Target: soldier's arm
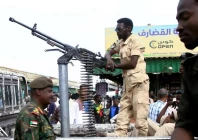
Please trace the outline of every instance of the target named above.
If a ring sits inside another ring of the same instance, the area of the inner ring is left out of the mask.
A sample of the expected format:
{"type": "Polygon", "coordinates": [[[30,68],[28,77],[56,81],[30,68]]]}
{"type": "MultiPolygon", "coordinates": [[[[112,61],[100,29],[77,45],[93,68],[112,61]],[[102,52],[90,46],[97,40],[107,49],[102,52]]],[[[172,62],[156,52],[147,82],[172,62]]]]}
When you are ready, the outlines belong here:
{"type": "Polygon", "coordinates": [[[39,138],[39,133],[40,129],[39,124],[39,116],[32,114],[31,115],[27,115],[23,116],[19,122],[20,128],[21,129],[17,131],[20,131],[21,135],[21,139],[28,140],[38,140],[39,138]]]}
{"type": "Polygon", "coordinates": [[[128,69],[135,69],[136,67],[139,56],[140,55],[132,55],[131,57],[131,61],[126,61],[122,63],[118,64],[116,64],[116,68],[127,70],[128,69]]]}
{"type": "Polygon", "coordinates": [[[116,52],[116,50],[112,49],[110,49],[110,50],[106,52],[105,57],[107,59],[111,59],[111,56],[115,54],[116,52]]]}
{"type": "Polygon", "coordinates": [[[105,57],[107,60],[106,66],[106,70],[111,70],[109,69],[114,70],[115,66],[115,64],[111,57],[113,55],[119,52],[119,43],[114,43],[110,49],[110,50],[106,52],[105,57]]]}
{"type": "Polygon", "coordinates": [[[118,43],[114,43],[110,48],[109,51],[106,52],[105,57],[107,59],[111,59],[111,56],[119,52],[119,44],[118,43]]]}
{"type": "Polygon", "coordinates": [[[135,38],[131,40],[129,47],[130,51],[130,55],[131,59],[130,61],[125,61],[125,62],[121,64],[117,64],[117,67],[115,68],[126,69],[135,69],[140,55],[142,53],[141,50],[143,47],[143,45],[139,38],[135,37],[135,38]]]}

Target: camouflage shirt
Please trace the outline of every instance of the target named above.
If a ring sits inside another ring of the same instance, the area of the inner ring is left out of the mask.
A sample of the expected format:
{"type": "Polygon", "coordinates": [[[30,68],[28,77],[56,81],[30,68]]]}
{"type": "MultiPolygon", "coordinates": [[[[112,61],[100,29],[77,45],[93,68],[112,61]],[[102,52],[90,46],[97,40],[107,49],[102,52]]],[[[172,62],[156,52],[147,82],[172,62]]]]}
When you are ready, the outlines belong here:
{"type": "Polygon", "coordinates": [[[55,135],[53,131],[49,121],[46,114],[45,113],[40,107],[33,102],[31,101],[22,109],[18,115],[16,122],[15,133],[14,139],[17,140],[55,140],[55,135]]]}

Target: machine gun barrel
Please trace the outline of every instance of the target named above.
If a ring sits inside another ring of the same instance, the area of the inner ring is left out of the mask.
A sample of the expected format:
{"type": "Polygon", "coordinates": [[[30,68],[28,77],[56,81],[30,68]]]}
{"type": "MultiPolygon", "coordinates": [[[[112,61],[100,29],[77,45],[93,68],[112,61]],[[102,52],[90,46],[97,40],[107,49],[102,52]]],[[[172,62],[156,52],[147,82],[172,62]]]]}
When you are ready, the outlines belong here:
{"type": "Polygon", "coordinates": [[[36,29],[37,24],[34,24],[33,28],[30,27],[18,21],[11,17],[8,19],[12,22],[14,22],[32,31],[32,35],[33,35],[47,42],[48,44],[52,46],[56,46],[60,49],[63,50],[59,52],[64,52],[68,54],[68,58],[70,58],[67,60],[71,60],[72,58],[73,57],[80,61],[82,61],[82,56],[86,54],[91,56],[93,57],[92,61],[93,61],[95,66],[99,67],[103,67],[104,65],[103,60],[95,58],[97,57],[97,56],[101,58],[102,58],[100,54],[99,55],[88,50],[87,49],[74,47],[67,44],[61,42],[41,32],[37,30],[36,29]]]}
{"type": "Polygon", "coordinates": [[[42,39],[48,43],[48,44],[53,45],[49,43],[51,42],[49,41],[54,41],[51,43],[55,43],[54,45],[60,48],[61,49],[65,50],[64,46],[65,47],[68,49],[73,49],[73,47],[67,44],[65,44],[45,34],[37,30],[36,29],[36,23],[33,28],[30,27],[18,21],[11,17],[8,19],[12,22],[14,22],[32,31],[33,35],[34,35],[40,38],[41,39],[42,39]]]}

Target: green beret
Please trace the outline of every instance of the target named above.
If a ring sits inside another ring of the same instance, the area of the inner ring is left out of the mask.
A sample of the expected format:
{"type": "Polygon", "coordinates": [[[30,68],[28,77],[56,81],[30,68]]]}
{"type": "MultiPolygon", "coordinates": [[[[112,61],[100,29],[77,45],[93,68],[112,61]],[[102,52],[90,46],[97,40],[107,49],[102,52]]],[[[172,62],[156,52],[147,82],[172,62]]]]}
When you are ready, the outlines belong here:
{"type": "Polygon", "coordinates": [[[40,77],[38,78],[37,78],[30,82],[29,86],[31,87],[29,88],[37,89],[46,88],[47,87],[51,87],[49,86],[53,87],[53,83],[52,80],[46,77],[40,77]]]}

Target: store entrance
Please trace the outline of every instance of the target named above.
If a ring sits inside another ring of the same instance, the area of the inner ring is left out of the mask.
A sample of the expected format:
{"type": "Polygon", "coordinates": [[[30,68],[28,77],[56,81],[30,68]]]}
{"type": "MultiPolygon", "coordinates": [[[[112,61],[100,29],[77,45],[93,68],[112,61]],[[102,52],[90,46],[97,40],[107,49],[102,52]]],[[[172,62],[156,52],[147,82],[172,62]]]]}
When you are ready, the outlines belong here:
{"type": "Polygon", "coordinates": [[[148,74],[150,79],[150,91],[152,91],[157,95],[158,90],[162,88],[166,88],[170,93],[174,93],[175,91],[183,88],[181,80],[181,75],[178,73],[174,73],[170,74],[164,73],[165,74],[159,73],[161,74],[148,74]]]}

